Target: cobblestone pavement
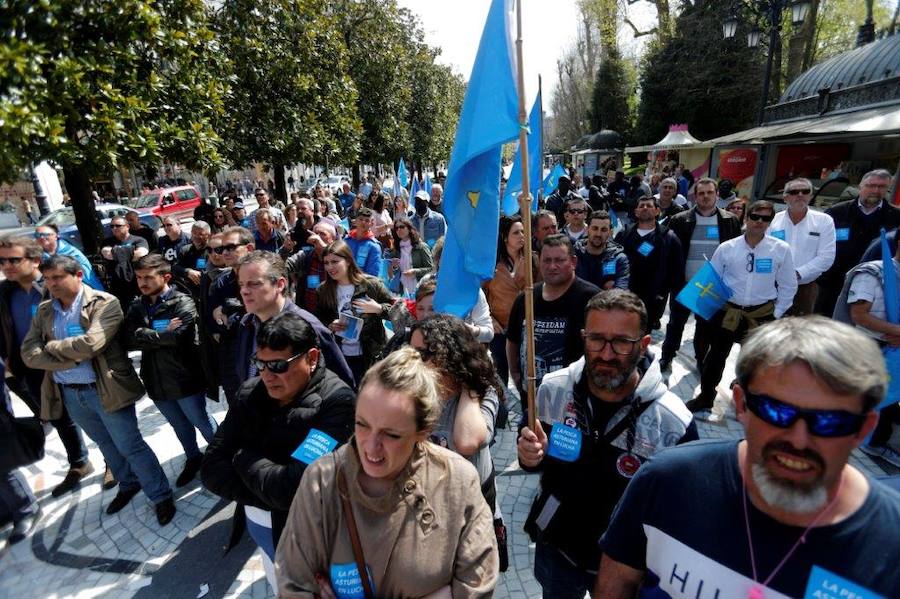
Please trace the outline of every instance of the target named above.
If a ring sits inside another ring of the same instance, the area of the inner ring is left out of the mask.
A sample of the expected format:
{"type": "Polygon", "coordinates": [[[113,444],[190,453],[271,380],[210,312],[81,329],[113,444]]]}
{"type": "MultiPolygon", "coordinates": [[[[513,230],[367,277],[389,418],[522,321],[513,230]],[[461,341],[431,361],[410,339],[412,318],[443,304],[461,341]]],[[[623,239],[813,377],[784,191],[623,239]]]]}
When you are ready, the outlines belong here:
{"type": "MultiPolygon", "coordinates": [[[[42,506],[43,516],[34,535],[28,541],[12,547],[4,547],[11,527],[0,529],[0,597],[24,598],[37,597],[248,597],[274,597],[265,580],[261,561],[248,538],[224,556],[233,507],[205,490],[197,481],[174,491],[178,513],[170,525],[158,527],[152,505],[141,493],[117,515],[107,516],[104,510],[116,491],[101,491],[103,459],[95,445],[89,444],[92,461],[97,470],[76,492],[55,500],[48,492],[66,475],[65,455],[58,437],[54,431],[47,437],[47,457],[24,471],[42,506]]],[[[509,532],[510,570],[500,578],[495,597],[540,597],[540,588],[532,574],[533,546],[521,529],[538,485],[538,476],[526,474],[517,467],[515,447],[518,400],[511,392],[507,402],[512,409],[509,428],[498,432],[493,452],[498,472],[498,493],[509,532]]],[[[144,398],[137,406],[142,432],[173,482],[185,461],[173,431],[149,399],[144,398]]],[[[685,402],[695,396],[698,385],[689,341],[674,363],[669,385],[685,402]]],[[[729,416],[726,388],[722,387],[714,413],[724,416],[719,422],[699,421],[702,438],[740,438],[741,426],[729,416]]],[[[872,476],[896,474],[898,470],[856,451],[851,461],[872,476]]],[[[224,418],[224,404],[209,402],[210,411],[219,422],[224,418]]],[[[723,381],[731,381],[737,347],[730,358],[723,381]]],[[[28,410],[16,399],[16,413],[26,415],[28,410]]],[[[663,336],[656,333],[652,349],[658,350],[663,336]]],[[[691,339],[692,320],[684,337],[691,339]]]]}

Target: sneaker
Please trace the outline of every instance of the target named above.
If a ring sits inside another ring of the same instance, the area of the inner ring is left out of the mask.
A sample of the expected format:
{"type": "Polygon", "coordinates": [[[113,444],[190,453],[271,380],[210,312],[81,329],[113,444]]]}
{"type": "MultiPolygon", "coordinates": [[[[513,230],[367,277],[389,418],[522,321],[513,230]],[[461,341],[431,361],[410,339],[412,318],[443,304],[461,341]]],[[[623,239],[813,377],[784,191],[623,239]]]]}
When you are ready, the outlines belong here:
{"type": "Polygon", "coordinates": [[[24,540],[30,535],[42,514],[42,513],[39,507],[37,511],[14,524],[12,532],[8,539],[8,544],[11,545],[16,544],[24,540]]]}
{"type": "Polygon", "coordinates": [[[859,448],[868,455],[882,459],[894,466],[900,469],[900,453],[892,448],[887,446],[881,446],[863,445],[859,448]]]}
{"type": "Polygon", "coordinates": [[[155,509],[158,522],[160,526],[164,526],[172,520],[176,512],[174,501],[171,497],[155,505],[155,509]]]}
{"type": "Polygon", "coordinates": [[[71,468],[66,475],[63,481],[50,492],[53,497],[57,498],[79,487],[82,479],[94,472],[94,468],[90,462],[86,462],[85,464],[77,468],[71,468]]]}
{"type": "Polygon", "coordinates": [[[102,490],[108,490],[113,488],[118,484],[113,475],[108,465],[105,466],[104,478],[102,486],[102,490]]]}
{"type": "Polygon", "coordinates": [[[108,515],[112,515],[122,510],[140,490],[140,488],[134,488],[136,489],[126,490],[120,489],[115,497],[107,507],[106,512],[108,515]]]}
{"type": "Polygon", "coordinates": [[[192,482],[201,468],[203,455],[200,455],[186,460],[183,470],[176,479],[176,487],[180,487],[192,482]]]}

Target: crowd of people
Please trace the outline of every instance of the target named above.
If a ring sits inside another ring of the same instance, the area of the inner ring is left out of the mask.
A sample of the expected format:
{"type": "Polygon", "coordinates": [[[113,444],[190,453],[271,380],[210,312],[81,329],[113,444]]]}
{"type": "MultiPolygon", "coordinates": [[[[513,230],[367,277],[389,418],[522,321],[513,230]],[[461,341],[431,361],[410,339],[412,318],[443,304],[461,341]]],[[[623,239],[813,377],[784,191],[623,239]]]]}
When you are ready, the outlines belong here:
{"type": "MultiPolygon", "coordinates": [[[[785,212],[763,199],[732,207],[731,189],[708,177],[693,182],[690,202],[681,175],[635,186],[618,176],[607,184],[582,187],[565,175],[531,219],[533,255],[528,255],[522,217],[501,218],[495,272],[463,318],[436,312],[434,305],[446,224],[441,182],[408,198],[363,177],[355,192],[347,181],[337,195],[322,187],[277,203],[263,186],[253,192],[259,207],[249,214],[240,196],[226,191],[219,206],[202,205],[188,229],[171,216],[154,232],[132,215],[114,218],[98,259],[91,260],[44,225],[30,237],[0,238],[0,354],[5,372],[3,424],[10,419],[6,385],[42,420],[51,423],[63,441],[70,470],[50,494],[57,499],[78,488],[97,466],[89,460],[83,434],[97,444],[107,465],[103,488],[118,489],[104,510],[115,515],[143,491],[164,527],[178,512],[172,489],[196,480],[216,495],[236,502],[232,544],[246,531],[260,549],[269,582],[281,597],[489,597],[507,564],[506,533],[490,446],[516,395],[521,402],[516,456],[523,471],[540,473],[540,489],[523,527],[535,544],[534,572],[545,597],[703,596],[800,596],[828,583],[890,597],[900,586],[895,528],[900,522],[900,497],[847,463],[856,446],[900,467],[900,407],[881,408],[889,382],[881,349],[900,346],[900,326],[892,316],[877,237],[887,228],[897,273],[900,210],[886,201],[892,174],[877,169],[862,177],[859,197],[821,212],[809,209],[813,184],[799,177],[784,186],[785,212]],[[734,294],[711,319],[695,316],[693,364],[701,383],[697,397],[679,397],[666,386],[691,312],[674,297],[708,263],[734,294]],[[741,441],[699,441],[696,420],[713,407],[733,344],[743,344],[731,393],[747,438],[741,441]],[[134,404],[146,394],[171,426],[184,451],[184,466],[172,484],[143,436],[134,404]],[[536,397],[528,414],[527,333],[534,336],[536,397]],[[228,403],[222,422],[210,417],[207,401],[228,403]],[[534,294],[532,331],[525,313],[525,293],[534,294]],[[657,329],[660,355],[648,348],[657,329]],[[139,373],[128,352],[141,352],[139,373]]],[[[38,503],[18,469],[0,466],[0,513],[14,524],[9,543],[24,541],[41,519],[38,503]]]]}

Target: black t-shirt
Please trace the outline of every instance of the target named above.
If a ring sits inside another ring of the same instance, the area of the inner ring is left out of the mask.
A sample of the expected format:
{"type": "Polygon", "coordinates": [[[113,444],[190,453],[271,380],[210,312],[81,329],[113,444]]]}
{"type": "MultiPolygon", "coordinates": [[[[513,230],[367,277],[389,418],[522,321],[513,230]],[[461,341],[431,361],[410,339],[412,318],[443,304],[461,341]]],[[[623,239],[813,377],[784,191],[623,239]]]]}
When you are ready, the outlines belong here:
{"type": "MultiPolygon", "coordinates": [[[[604,552],[614,560],[647,572],[639,597],[746,597],[754,585],[742,500],[743,486],[737,460],[737,441],[697,441],[656,454],[639,471],[626,490],[600,543],[604,552]]],[[[897,597],[900,590],[900,495],[876,481],[870,480],[870,492],[860,510],[838,524],[813,528],[769,584],[764,597],[800,597],[807,599],[897,597]]],[[[805,528],[783,525],[756,509],[748,499],[747,504],[758,578],[767,579],[800,537],[805,528]]]]}
{"type": "MultiPolygon", "coordinates": [[[[539,385],[544,375],[564,367],[579,359],[583,354],[583,343],[580,332],[584,325],[584,310],[587,302],[601,290],[593,284],[576,277],[575,281],[563,295],[552,301],[543,300],[542,293],[543,283],[535,286],[534,293],[534,318],[535,353],[537,385],[539,385]]],[[[525,374],[525,323],[524,294],[519,294],[511,309],[507,336],[508,340],[519,346],[521,373],[525,374]]]]}

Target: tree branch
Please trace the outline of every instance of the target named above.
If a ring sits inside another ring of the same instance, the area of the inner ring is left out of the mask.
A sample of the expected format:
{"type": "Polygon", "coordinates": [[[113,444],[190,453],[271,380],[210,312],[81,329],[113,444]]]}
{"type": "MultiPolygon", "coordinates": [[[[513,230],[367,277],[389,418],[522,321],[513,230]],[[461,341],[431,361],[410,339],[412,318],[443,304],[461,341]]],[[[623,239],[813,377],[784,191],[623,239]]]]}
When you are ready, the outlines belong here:
{"type": "Polygon", "coordinates": [[[625,17],[622,21],[626,24],[633,30],[634,36],[636,38],[643,36],[652,35],[658,31],[658,27],[655,27],[649,30],[645,31],[640,31],[633,23],[629,18],[625,17]]]}

